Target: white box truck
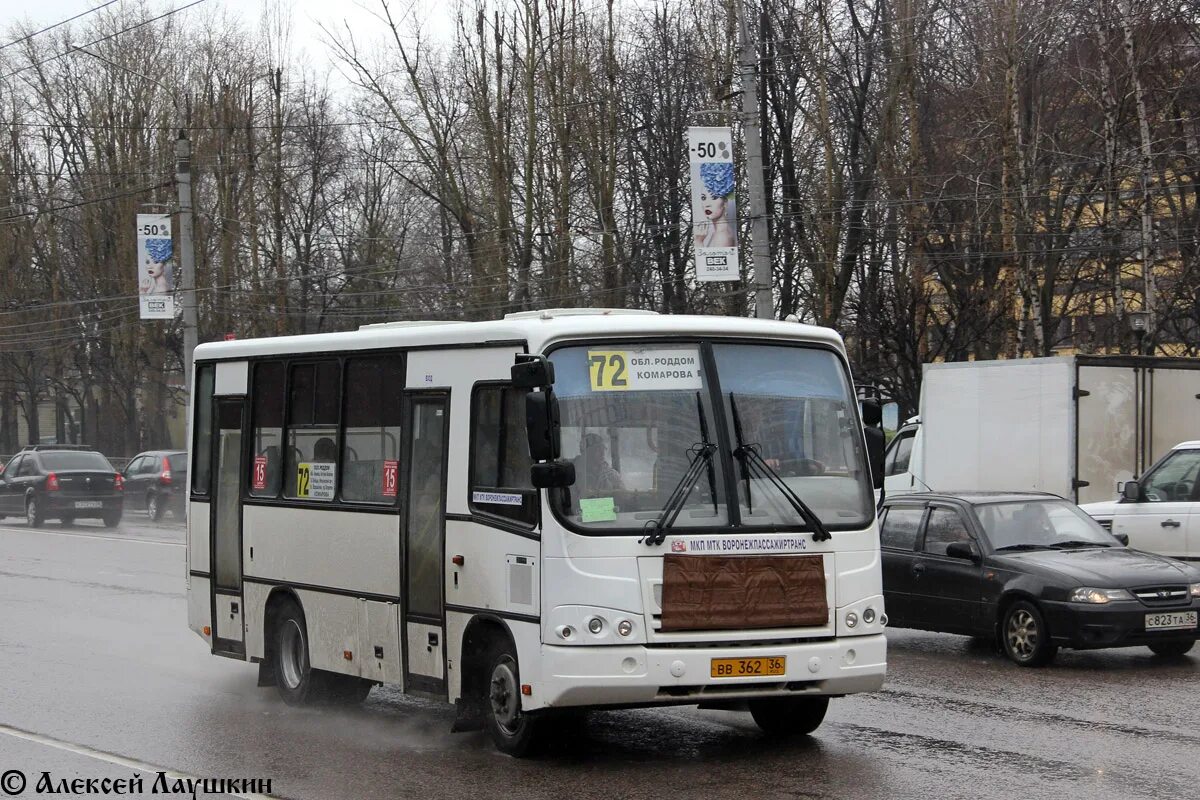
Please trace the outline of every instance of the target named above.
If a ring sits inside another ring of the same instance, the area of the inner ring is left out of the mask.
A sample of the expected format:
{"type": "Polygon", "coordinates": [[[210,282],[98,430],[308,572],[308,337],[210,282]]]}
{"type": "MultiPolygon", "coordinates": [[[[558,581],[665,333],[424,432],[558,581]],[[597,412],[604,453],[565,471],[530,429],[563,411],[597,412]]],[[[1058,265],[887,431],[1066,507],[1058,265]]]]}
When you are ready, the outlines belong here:
{"type": "Polygon", "coordinates": [[[1116,497],[1121,483],[1137,477],[1180,441],[1200,438],[1200,359],[1135,356],[1077,356],[927,364],[924,368],[919,420],[904,425],[890,443],[885,462],[885,490],[889,496],[922,490],[1033,490],[1050,492],[1083,504],[1116,497]]]}

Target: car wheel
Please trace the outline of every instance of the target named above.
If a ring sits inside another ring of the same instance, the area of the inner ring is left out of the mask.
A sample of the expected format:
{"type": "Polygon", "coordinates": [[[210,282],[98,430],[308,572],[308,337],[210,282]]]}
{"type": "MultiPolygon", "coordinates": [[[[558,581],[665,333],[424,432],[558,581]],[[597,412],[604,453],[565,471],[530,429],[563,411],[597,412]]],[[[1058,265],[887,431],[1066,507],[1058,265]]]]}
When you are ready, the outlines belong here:
{"type": "Polygon", "coordinates": [[[106,512],[102,517],[105,527],[110,528],[115,528],[120,524],[122,517],[122,512],[119,510],[115,512],[106,512]]]}
{"type": "Polygon", "coordinates": [[[543,728],[538,717],[524,712],[521,707],[521,689],[517,659],[511,645],[505,642],[493,646],[487,661],[488,665],[485,710],[485,724],[497,749],[510,756],[522,757],[534,754],[542,743],[540,734],[543,728]]]}
{"type": "Polygon", "coordinates": [[[26,519],[29,526],[35,528],[43,526],[45,522],[44,512],[36,495],[30,495],[26,502],[26,519]]]}
{"type": "Polygon", "coordinates": [[[829,698],[824,696],[808,697],[759,698],[749,701],[749,710],[755,722],[764,733],[775,736],[797,736],[810,734],[820,726],[826,714],[829,698]]]}
{"type": "Polygon", "coordinates": [[[1059,648],[1051,642],[1048,628],[1041,613],[1034,604],[1022,600],[1014,603],[1006,610],[1002,623],[1001,635],[1003,648],[1006,656],[1015,663],[1024,667],[1039,667],[1051,663],[1059,648]]]}
{"type": "Polygon", "coordinates": [[[165,509],[157,492],[152,491],[147,493],[146,504],[147,513],[151,520],[156,521],[160,521],[165,513],[165,509]]]}
{"type": "Polygon", "coordinates": [[[1147,646],[1156,656],[1177,658],[1183,656],[1192,650],[1195,644],[1195,640],[1186,640],[1184,641],[1175,641],[1155,643],[1147,646]]]}

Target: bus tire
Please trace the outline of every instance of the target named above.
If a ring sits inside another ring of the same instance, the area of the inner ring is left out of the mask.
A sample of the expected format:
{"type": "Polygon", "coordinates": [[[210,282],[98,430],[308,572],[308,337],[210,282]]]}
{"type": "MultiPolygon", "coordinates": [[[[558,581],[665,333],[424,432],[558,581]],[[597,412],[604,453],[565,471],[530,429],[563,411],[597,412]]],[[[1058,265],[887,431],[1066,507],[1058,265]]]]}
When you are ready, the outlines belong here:
{"type": "Polygon", "coordinates": [[[829,698],[825,696],[807,696],[803,697],[775,697],[749,700],[749,710],[755,722],[764,733],[775,736],[794,736],[810,734],[818,728],[824,719],[828,706],[829,698]]]}
{"type": "Polygon", "coordinates": [[[512,645],[506,642],[497,642],[492,645],[486,661],[484,709],[485,725],[497,749],[503,753],[519,758],[536,754],[542,743],[540,734],[543,727],[538,716],[525,713],[521,708],[521,694],[518,663],[512,645]]]}
{"type": "Polygon", "coordinates": [[[272,634],[271,656],[273,660],[277,688],[282,698],[287,705],[299,706],[311,704],[321,699],[323,683],[320,673],[310,667],[306,623],[303,613],[295,603],[289,600],[284,602],[275,613],[272,634]]]}
{"type": "Polygon", "coordinates": [[[328,703],[349,705],[361,703],[366,698],[374,684],[358,677],[339,674],[312,668],[309,659],[307,627],[303,613],[295,602],[288,600],[282,603],[275,612],[270,656],[272,663],[276,685],[285,703],[296,706],[328,703]]]}

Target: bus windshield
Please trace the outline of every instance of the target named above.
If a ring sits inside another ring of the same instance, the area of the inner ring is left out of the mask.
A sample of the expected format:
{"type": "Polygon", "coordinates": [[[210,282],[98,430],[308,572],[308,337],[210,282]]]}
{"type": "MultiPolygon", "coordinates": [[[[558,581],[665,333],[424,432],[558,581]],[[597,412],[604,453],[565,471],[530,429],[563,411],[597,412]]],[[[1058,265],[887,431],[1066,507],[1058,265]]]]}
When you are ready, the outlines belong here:
{"type": "Polygon", "coordinates": [[[737,408],[743,445],[754,447],[779,478],[832,530],[864,526],[872,515],[871,493],[849,381],[835,354],[822,349],[764,344],[708,344],[695,343],[621,344],[562,347],[552,352],[561,422],[563,457],[574,462],[576,485],[553,494],[555,511],[569,526],[588,533],[638,532],[655,523],[693,464],[699,462],[672,527],[679,529],[760,528],[797,530],[809,527],[775,482],[757,471],[748,476],[733,455],[738,447],[732,411],[737,408]],[[706,349],[717,366],[717,376],[707,374],[706,349]],[[729,485],[738,487],[730,508],[729,485]],[[710,458],[699,455],[705,450],[717,452],[710,458]]]}

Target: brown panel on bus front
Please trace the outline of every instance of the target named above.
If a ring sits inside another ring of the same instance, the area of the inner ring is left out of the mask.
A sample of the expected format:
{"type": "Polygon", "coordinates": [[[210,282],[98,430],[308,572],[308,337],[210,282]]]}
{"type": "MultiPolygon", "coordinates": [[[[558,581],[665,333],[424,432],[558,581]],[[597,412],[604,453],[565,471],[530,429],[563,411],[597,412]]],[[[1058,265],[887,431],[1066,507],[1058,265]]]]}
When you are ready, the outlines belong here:
{"type": "Polygon", "coordinates": [[[828,609],[822,556],[702,556],[664,555],[661,630],[671,631],[781,628],[825,626],[828,620],[828,609]]]}

